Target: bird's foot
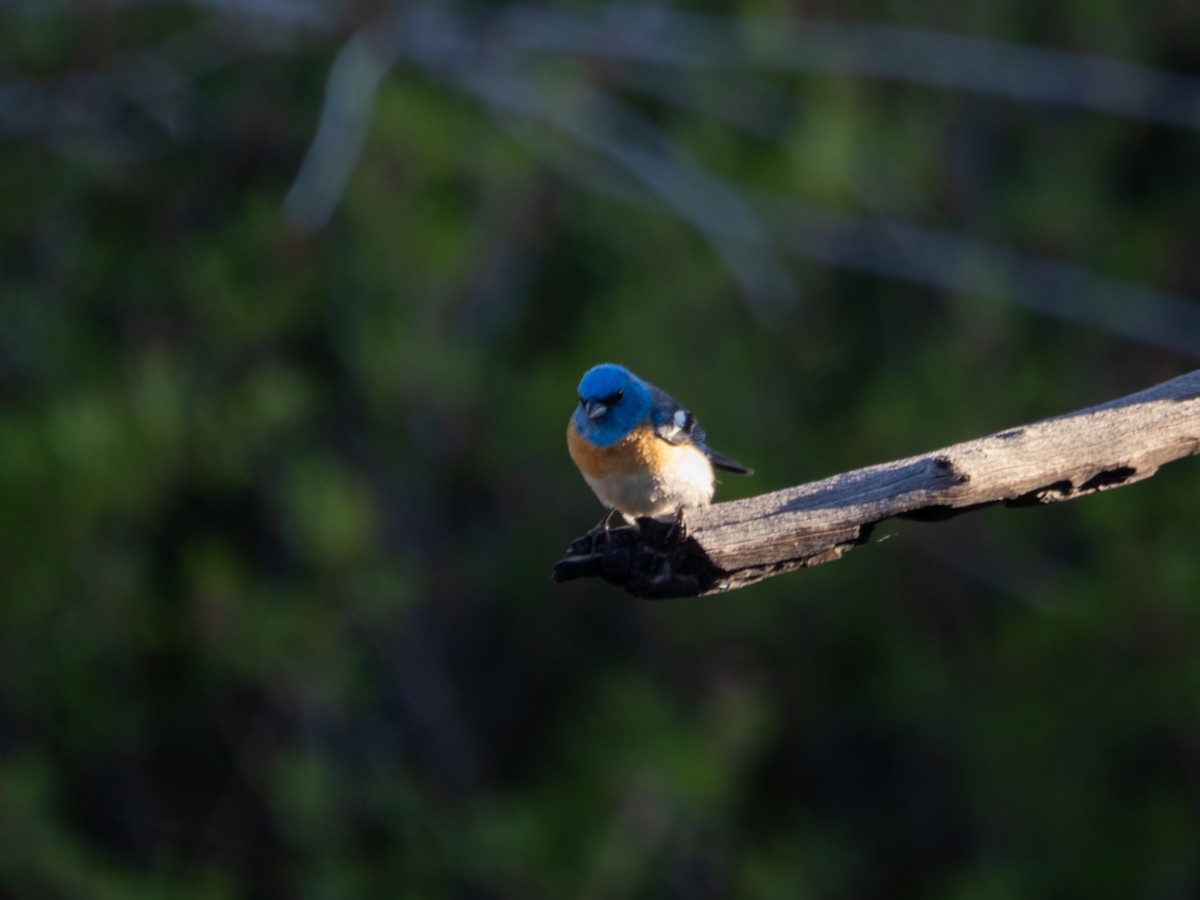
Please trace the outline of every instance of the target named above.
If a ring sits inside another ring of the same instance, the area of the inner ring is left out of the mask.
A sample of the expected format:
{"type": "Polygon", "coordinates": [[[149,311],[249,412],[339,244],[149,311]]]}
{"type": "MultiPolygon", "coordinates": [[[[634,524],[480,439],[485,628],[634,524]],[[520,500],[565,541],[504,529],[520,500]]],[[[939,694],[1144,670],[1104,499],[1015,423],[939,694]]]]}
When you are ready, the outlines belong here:
{"type": "Polygon", "coordinates": [[[604,515],[595,526],[579,539],[579,541],[586,541],[592,554],[597,553],[603,545],[607,543],[611,534],[610,522],[616,508],[609,508],[604,515]]]}

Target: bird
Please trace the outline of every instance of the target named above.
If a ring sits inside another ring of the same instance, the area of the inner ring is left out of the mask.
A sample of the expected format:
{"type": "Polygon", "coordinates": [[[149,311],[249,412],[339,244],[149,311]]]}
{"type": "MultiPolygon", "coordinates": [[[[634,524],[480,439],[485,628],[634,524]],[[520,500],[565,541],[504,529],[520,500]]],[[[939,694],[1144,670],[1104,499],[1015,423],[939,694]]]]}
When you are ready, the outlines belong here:
{"type": "Polygon", "coordinates": [[[569,420],[567,430],[568,453],[607,512],[597,527],[606,530],[614,510],[633,525],[639,517],[682,516],[683,509],[709,505],[714,493],[714,469],[750,476],[753,470],[706,445],[706,435],[692,414],[670,395],[618,364],[602,363],[586,371],[578,385],[578,404],[569,420]]]}

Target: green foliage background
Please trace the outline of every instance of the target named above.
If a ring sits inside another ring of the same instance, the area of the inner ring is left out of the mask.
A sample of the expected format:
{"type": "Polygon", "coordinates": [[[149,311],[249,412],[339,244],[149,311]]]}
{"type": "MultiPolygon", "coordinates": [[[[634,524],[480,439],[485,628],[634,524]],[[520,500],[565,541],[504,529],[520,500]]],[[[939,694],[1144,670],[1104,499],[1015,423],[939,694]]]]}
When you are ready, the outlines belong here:
{"type": "MultiPolygon", "coordinates": [[[[1112,398],[1194,367],[1194,319],[1165,323],[1184,348],[1171,353],[1108,328],[1022,307],[1023,280],[963,292],[829,265],[779,249],[795,292],[748,297],[712,242],[599,151],[536,119],[488,103],[421,60],[399,59],[370,99],[370,130],[327,224],[309,231],[290,224],[283,208],[319,122],[329,64],[352,33],[388,12],[382,4],[279,7],[277,18],[179,3],[4,4],[0,9],[0,891],[11,898],[669,897],[1174,898],[1200,894],[1200,571],[1194,525],[1200,466],[1183,461],[1144,483],[1055,508],[980,512],[945,524],[886,526],[890,539],[827,565],[719,598],[647,604],[598,583],[552,586],[549,567],[601,511],[566,456],[563,433],[580,373],[599,360],[621,361],[691,405],[717,446],[759,470],[720,486],[724,499],[775,489],[1112,398]],[[318,25],[296,26],[287,9],[324,11],[318,25]],[[182,46],[200,62],[187,71],[165,65],[182,46]]],[[[551,53],[528,62],[528,75],[553,93],[592,87],[625,104],[736,191],[941,229],[1185,297],[1200,297],[1200,127],[848,73],[678,69],[551,53]],[[664,76],[699,99],[700,111],[631,89],[630,74],[664,76]],[[764,134],[729,121],[766,97],[764,134]]],[[[906,5],[713,3],[731,34],[748,14],[910,26],[1107,56],[1182,74],[1200,70],[1194,3],[906,5]]],[[[499,9],[454,7],[453,15],[482,29],[499,9]]],[[[1149,312],[1133,303],[1119,317],[1134,328],[1149,312]]]]}

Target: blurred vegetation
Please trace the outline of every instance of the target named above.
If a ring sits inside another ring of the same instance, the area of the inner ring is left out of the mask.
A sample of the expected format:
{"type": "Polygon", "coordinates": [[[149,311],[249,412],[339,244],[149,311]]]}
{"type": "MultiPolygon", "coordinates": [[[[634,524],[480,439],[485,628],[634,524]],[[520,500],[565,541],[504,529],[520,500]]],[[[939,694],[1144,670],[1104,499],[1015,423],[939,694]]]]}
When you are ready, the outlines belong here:
{"type": "Polygon", "coordinates": [[[663,897],[1180,898],[1200,894],[1200,578],[1194,524],[1200,467],[1185,460],[1144,483],[1052,509],[980,512],[942,525],[891,525],[891,539],[828,565],[721,598],[646,604],[599,584],[551,585],[551,563],[601,512],[567,458],[563,434],[580,373],[599,360],[621,361],[690,404],[718,446],[759,470],[719,488],[724,499],[782,487],[1113,398],[1196,366],[1200,291],[1200,16],[1192,2],[963,5],[720,3],[699,18],[668,7],[484,7],[370,3],[9,2],[0,6],[0,896],[19,898],[663,897]],[[784,26],[829,17],[835,31],[808,36],[784,26]]]}

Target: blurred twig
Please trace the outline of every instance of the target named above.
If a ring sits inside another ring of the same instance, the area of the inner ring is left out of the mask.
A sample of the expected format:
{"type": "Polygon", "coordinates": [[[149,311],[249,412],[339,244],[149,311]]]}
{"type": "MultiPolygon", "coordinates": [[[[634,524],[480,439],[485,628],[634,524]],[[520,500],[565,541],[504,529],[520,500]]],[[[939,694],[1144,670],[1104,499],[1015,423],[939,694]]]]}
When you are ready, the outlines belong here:
{"type": "Polygon", "coordinates": [[[74,139],[83,137],[125,150],[120,156],[146,156],[151,129],[136,128],[129,111],[136,110],[144,114],[138,124],[149,122],[176,141],[191,138],[190,113],[196,79],[267,48],[278,48],[282,33],[276,29],[239,30],[234,40],[228,19],[213,17],[186,28],[95,71],[73,72],[42,80],[14,78],[0,83],[0,138],[37,137],[56,147],[65,147],[74,139]]]}
{"type": "Polygon", "coordinates": [[[512,74],[508,79],[487,74],[467,74],[460,84],[497,104],[554,125],[632,176],[707,238],[742,288],[753,309],[762,313],[791,298],[794,291],[792,278],[779,259],[770,232],[740,189],[694,161],[678,143],[662,131],[599,91],[583,90],[574,104],[558,104],[512,74]]]}
{"type": "Polygon", "coordinates": [[[165,6],[190,7],[207,12],[230,16],[238,19],[259,18],[285,25],[325,29],[333,26],[337,22],[333,12],[340,9],[342,4],[336,0],[240,0],[0,0],[0,12],[28,15],[50,15],[71,11],[79,11],[89,13],[165,6]]]}
{"type": "Polygon", "coordinates": [[[285,214],[294,225],[302,230],[313,230],[324,226],[340,200],[347,180],[358,160],[367,134],[377,89],[390,66],[386,53],[379,50],[377,36],[369,29],[355,35],[340,51],[332,64],[327,81],[325,99],[316,133],[294,182],[284,201],[285,214]]]}
{"type": "Polygon", "coordinates": [[[967,236],[895,220],[866,218],[777,198],[771,203],[774,213],[768,218],[778,230],[782,244],[798,255],[842,268],[887,276],[956,293],[993,298],[1064,320],[1098,327],[1125,338],[1193,357],[1200,356],[1200,305],[1190,299],[1110,277],[1086,268],[1014,250],[967,236]]]}
{"type": "Polygon", "coordinates": [[[894,26],[761,17],[731,17],[679,12],[660,8],[619,7],[518,7],[507,12],[503,25],[513,44],[522,49],[614,58],[679,67],[748,68],[847,75],[905,81],[994,94],[1041,103],[1088,109],[1189,128],[1200,128],[1200,78],[1167,73],[1144,66],[1095,55],[1028,46],[1007,41],[894,26]]]}

